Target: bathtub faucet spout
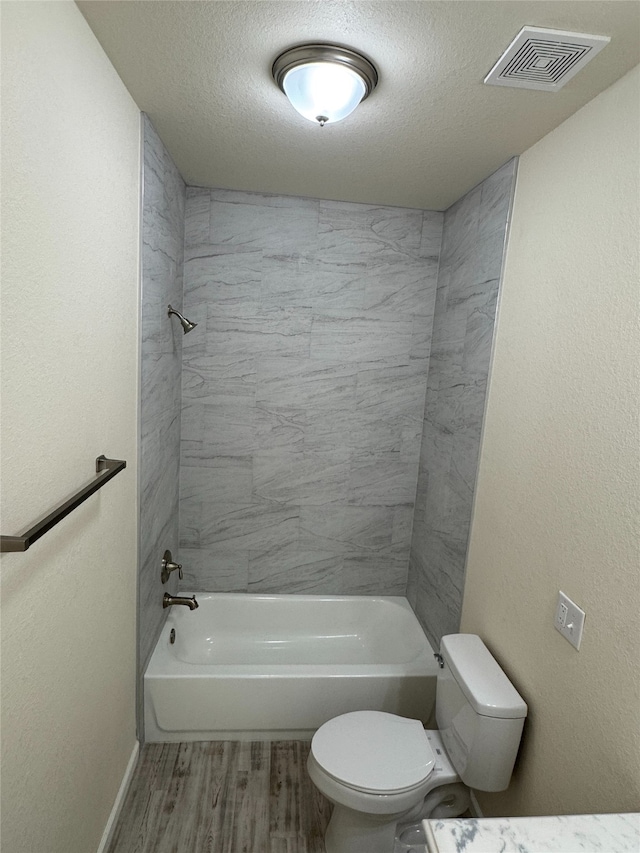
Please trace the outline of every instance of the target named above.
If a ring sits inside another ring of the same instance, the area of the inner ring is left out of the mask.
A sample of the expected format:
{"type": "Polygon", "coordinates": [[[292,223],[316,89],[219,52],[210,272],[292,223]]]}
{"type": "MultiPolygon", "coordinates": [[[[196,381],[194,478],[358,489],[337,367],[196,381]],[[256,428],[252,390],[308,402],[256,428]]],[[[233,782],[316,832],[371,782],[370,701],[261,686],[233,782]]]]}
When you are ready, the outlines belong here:
{"type": "Polygon", "coordinates": [[[184,605],[188,607],[192,610],[196,609],[199,605],[196,599],[195,595],[191,597],[172,596],[168,593],[164,593],[163,600],[163,609],[175,605],[184,605]]]}

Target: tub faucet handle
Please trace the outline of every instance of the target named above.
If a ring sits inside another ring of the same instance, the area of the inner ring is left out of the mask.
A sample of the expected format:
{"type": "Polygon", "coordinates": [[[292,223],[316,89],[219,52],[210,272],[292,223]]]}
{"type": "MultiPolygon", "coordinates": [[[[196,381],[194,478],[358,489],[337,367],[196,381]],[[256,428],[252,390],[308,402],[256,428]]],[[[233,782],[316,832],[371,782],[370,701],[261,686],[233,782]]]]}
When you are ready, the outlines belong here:
{"type": "Polygon", "coordinates": [[[162,561],[162,566],[161,579],[163,584],[167,583],[170,577],[171,572],[177,569],[179,578],[181,581],[183,577],[182,565],[173,562],[172,555],[170,550],[165,550],[162,561]]]}

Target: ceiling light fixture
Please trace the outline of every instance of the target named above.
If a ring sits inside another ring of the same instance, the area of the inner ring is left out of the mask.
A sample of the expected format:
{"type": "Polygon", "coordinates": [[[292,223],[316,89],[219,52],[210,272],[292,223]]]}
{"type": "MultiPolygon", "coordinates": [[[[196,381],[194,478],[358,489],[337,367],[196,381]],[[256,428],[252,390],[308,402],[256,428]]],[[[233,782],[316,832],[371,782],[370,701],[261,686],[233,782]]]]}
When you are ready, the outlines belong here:
{"type": "Polygon", "coordinates": [[[328,44],[308,44],[288,49],[277,57],[272,68],[272,75],[279,88],[286,94],[294,108],[304,117],[322,126],[345,119],[371,93],[378,83],[378,73],[373,64],[362,55],[350,49],[328,44]]]}

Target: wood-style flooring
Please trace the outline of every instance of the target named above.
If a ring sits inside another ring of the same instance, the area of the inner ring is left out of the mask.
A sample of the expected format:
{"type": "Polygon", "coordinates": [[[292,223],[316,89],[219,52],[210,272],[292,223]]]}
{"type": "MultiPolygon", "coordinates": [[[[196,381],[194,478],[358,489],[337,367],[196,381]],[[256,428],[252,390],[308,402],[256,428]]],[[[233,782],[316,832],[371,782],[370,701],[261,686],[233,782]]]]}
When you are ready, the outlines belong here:
{"type": "Polygon", "coordinates": [[[272,742],[194,742],[171,744],[149,744],[144,746],[107,853],[324,853],[323,837],[332,807],[317,791],[307,776],[306,765],[309,743],[297,741],[272,742]]]}

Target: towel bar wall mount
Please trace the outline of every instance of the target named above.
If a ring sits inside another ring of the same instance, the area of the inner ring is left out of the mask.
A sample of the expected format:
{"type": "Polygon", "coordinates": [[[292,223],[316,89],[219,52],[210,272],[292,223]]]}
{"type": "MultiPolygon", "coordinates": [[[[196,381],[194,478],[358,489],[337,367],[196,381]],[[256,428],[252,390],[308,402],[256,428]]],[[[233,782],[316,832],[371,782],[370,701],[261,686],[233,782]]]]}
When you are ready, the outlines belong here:
{"type": "Polygon", "coordinates": [[[121,471],[126,467],[126,461],[107,458],[103,455],[96,457],[96,478],[23,533],[17,536],[0,536],[0,552],[24,552],[38,539],[58,523],[121,471]]]}

